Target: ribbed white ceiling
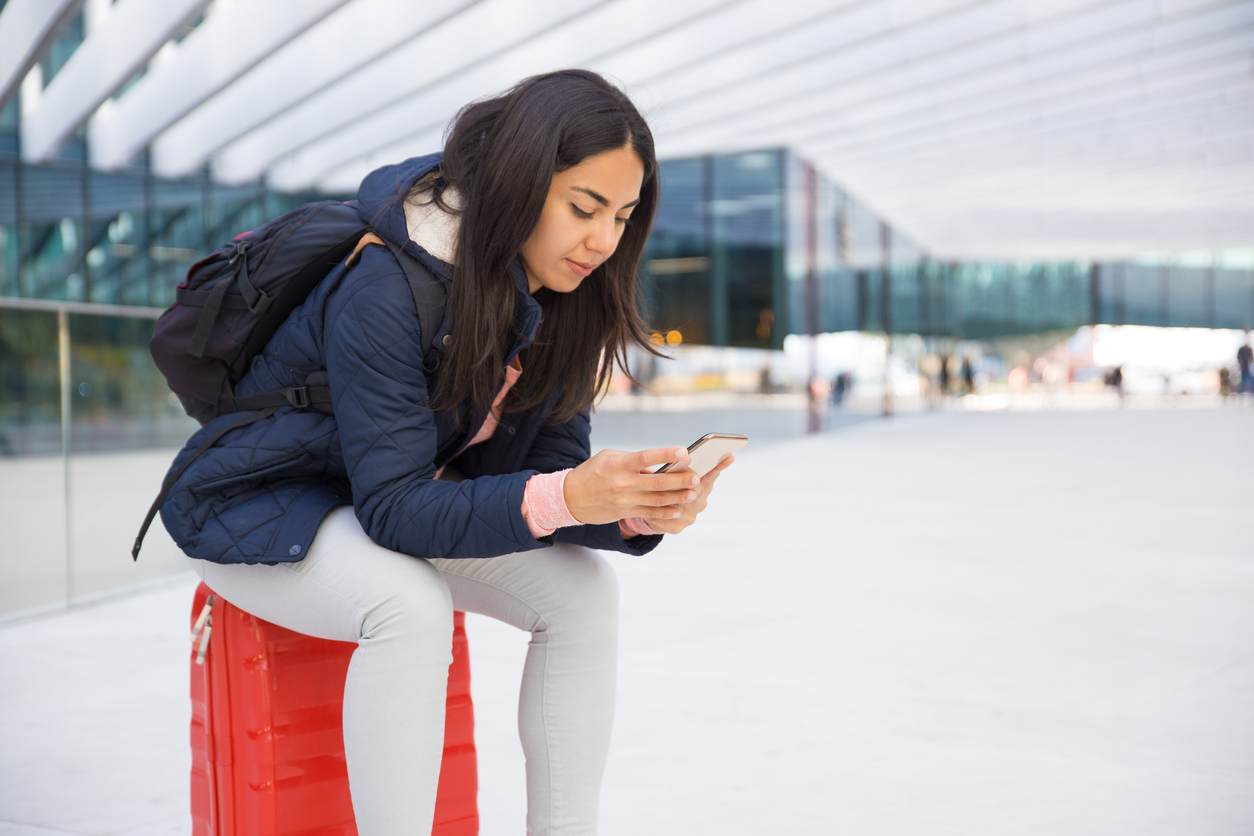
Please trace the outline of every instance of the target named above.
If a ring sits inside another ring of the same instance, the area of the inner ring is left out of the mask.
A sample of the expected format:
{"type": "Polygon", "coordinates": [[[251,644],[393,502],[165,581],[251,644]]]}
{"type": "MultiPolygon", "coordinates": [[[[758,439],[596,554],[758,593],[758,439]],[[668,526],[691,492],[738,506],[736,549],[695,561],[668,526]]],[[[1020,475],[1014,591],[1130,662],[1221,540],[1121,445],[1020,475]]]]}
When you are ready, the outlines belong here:
{"type": "MultiPolygon", "coordinates": [[[[376,165],[438,148],[443,129],[461,104],[502,90],[527,75],[575,65],[601,71],[624,84],[651,120],[663,158],[787,144],[939,258],[1106,258],[1139,252],[1254,247],[1254,0],[425,0],[216,0],[88,0],[88,38],[37,100],[23,101],[24,154],[41,161],[87,119],[90,159],[101,168],[118,167],[147,145],[158,174],[189,175],[208,162],[218,180],[238,184],[264,175],[275,188],[350,190],[376,165]],[[177,44],[168,39],[204,6],[205,20],[177,44]],[[146,62],[146,75],[110,98],[146,62]]],[[[0,55],[28,54],[66,3],[10,0],[0,12],[0,55]]],[[[15,70],[0,85],[22,82],[15,70]]]]}

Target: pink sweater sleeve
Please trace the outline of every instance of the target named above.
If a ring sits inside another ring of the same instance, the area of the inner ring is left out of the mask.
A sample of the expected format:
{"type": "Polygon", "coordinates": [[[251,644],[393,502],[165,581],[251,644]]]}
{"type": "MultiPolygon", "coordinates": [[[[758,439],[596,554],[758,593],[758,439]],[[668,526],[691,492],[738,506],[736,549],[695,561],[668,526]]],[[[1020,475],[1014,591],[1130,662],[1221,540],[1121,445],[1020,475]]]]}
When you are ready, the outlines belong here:
{"type": "MultiPolygon", "coordinates": [[[[528,480],[524,494],[521,511],[533,536],[538,538],[550,535],[558,528],[582,524],[570,512],[565,503],[563,488],[569,469],[552,473],[534,475],[528,480]]],[[[626,539],[642,534],[653,534],[641,517],[619,522],[621,534],[626,539]]]]}
{"type": "Polygon", "coordinates": [[[531,476],[526,485],[522,505],[522,514],[533,536],[538,538],[551,535],[557,528],[581,524],[569,512],[564,499],[563,487],[569,469],[551,473],[542,473],[531,476]]]}

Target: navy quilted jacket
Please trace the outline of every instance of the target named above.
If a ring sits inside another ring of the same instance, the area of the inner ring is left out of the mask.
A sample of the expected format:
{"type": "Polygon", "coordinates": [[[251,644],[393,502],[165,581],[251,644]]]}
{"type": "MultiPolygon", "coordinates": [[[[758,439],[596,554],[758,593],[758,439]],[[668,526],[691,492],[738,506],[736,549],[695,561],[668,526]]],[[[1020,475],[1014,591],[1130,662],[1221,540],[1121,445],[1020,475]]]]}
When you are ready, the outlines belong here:
{"type": "MultiPolygon", "coordinates": [[[[365,532],[381,546],[418,557],[481,558],[545,547],[556,540],[640,555],[653,549],[662,537],[643,536],[624,541],[616,524],[562,528],[552,537],[535,540],[521,514],[524,487],[530,475],[573,467],[590,456],[589,416],[585,411],[563,425],[547,423],[557,392],[540,409],[504,416],[492,438],[454,457],[486,417],[462,410],[462,429],[452,415],[429,410],[414,301],[403,272],[385,247],[366,247],[352,268],[337,267],[287,319],[235,389],[240,396],[302,385],[311,371],[327,370],[334,414],[283,407],[271,417],[228,433],[181,475],[159,512],[168,531],[188,556],[220,563],[273,563],[299,561],[306,554],[322,519],[336,506],[352,503],[365,532]],[[437,468],[450,463],[469,478],[458,483],[433,479],[437,468]]],[[[406,248],[440,280],[448,284],[450,268],[409,240],[402,204],[396,199],[439,163],[438,154],[379,169],[362,181],[358,211],[380,236],[406,248]]],[[[535,338],[541,315],[520,263],[514,262],[516,338],[506,362],[535,338]]],[[[205,438],[238,415],[224,415],[200,429],[176,457],[172,470],[205,438]]],[[[448,305],[434,344],[457,331],[448,305]]]]}

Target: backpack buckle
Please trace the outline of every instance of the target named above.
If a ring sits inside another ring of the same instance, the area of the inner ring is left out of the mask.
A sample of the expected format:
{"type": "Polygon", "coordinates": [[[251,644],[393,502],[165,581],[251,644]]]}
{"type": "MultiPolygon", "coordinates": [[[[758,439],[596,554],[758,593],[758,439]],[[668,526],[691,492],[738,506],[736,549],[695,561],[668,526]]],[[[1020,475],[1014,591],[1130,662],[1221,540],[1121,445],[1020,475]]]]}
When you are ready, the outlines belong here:
{"type": "Polygon", "coordinates": [[[247,240],[244,240],[235,245],[234,252],[228,257],[228,264],[235,265],[237,261],[246,256],[247,250],[251,242],[247,240]]]}
{"type": "Polygon", "coordinates": [[[307,386],[302,386],[298,387],[290,387],[282,391],[291,406],[299,408],[304,408],[310,406],[310,402],[309,390],[307,386]]]}

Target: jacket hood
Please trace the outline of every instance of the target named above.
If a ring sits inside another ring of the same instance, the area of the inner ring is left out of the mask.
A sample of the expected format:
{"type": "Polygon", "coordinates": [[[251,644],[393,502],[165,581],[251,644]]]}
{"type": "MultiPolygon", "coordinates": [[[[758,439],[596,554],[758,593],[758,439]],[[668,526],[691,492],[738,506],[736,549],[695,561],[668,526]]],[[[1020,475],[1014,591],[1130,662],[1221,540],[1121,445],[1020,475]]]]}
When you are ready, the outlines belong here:
{"type": "Polygon", "coordinates": [[[403,202],[403,198],[422,177],[437,168],[442,158],[442,153],[434,153],[429,155],[411,158],[399,163],[382,167],[370,173],[362,182],[358,192],[358,213],[362,220],[368,224],[380,235],[399,247],[405,247],[409,240],[403,202]]]}
{"type": "MultiPolygon", "coordinates": [[[[384,166],[372,172],[363,180],[358,192],[358,216],[378,233],[398,247],[407,249],[447,284],[450,270],[448,266],[411,242],[404,209],[403,199],[418,181],[439,166],[443,153],[411,158],[396,164],[384,166]]],[[[507,364],[515,354],[536,338],[542,314],[541,307],[531,295],[527,276],[520,258],[515,258],[510,267],[516,290],[514,326],[523,339],[513,347],[506,359],[507,364]]],[[[441,338],[453,329],[450,304],[436,338],[441,338]]]]}

